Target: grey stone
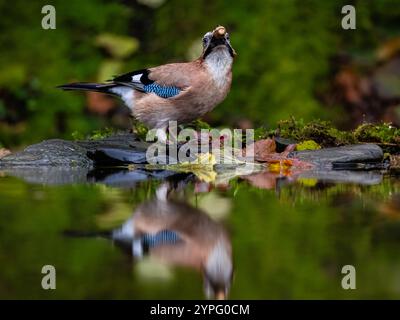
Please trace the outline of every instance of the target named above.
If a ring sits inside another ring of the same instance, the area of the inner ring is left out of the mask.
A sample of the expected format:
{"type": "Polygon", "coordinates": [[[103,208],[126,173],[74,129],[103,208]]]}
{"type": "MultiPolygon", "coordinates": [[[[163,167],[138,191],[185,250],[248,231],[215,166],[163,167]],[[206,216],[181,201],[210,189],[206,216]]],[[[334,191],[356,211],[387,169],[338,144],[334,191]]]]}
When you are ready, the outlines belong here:
{"type": "Polygon", "coordinates": [[[88,168],[92,166],[92,161],[87,156],[87,150],[76,143],[71,141],[56,139],[48,140],[29,146],[22,151],[8,155],[0,160],[0,167],[38,167],[42,166],[55,167],[73,167],[88,168]]]}
{"type": "Polygon", "coordinates": [[[96,149],[88,151],[88,156],[94,161],[94,165],[104,166],[130,163],[133,164],[143,164],[147,163],[146,156],[146,150],[132,147],[99,147],[96,149]]]}
{"type": "Polygon", "coordinates": [[[146,149],[147,145],[146,143],[138,141],[135,135],[131,133],[118,133],[111,136],[96,140],[88,140],[76,141],[76,145],[77,144],[87,150],[94,150],[100,148],[112,147],[115,148],[129,148],[129,147],[141,149],[146,149]]]}
{"type": "Polygon", "coordinates": [[[86,183],[87,181],[88,168],[84,168],[58,167],[44,166],[28,167],[22,167],[15,166],[4,169],[0,167],[0,172],[4,172],[8,175],[20,178],[29,183],[51,185],[59,185],[77,183],[86,183]]]}
{"type": "Polygon", "coordinates": [[[378,184],[382,182],[383,177],[382,173],[373,171],[351,171],[345,170],[341,171],[333,170],[320,170],[316,169],[303,172],[298,175],[298,178],[315,179],[319,181],[335,183],[350,183],[364,185],[373,185],[378,184]]]}
{"type": "Polygon", "coordinates": [[[383,152],[381,148],[374,144],[362,144],[358,145],[351,145],[339,147],[327,148],[318,150],[296,151],[290,153],[289,157],[298,159],[302,161],[308,162],[322,168],[332,168],[334,163],[360,163],[381,162],[383,159],[383,152]]]}
{"type": "Polygon", "coordinates": [[[175,172],[166,170],[158,170],[150,171],[143,168],[137,168],[134,170],[124,169],[101,168],[95,169],[89,172],[87,180],[94,183],[101,183],[110,186],[124,188],[135,188],[138,182],[144,181],[150,179],[162,180],[170,178],[174,176],[178,176],[179,174],[175,172]]]}
{"type": "Polygon", "coordinates": [[[0,160],[0,172],[21,178],[28,182],[53,185],[58,184],[81,183],[91,182],[117,186],[134,186],[137,182],[149,179],[165,179],[177,173],[164,170],[157,170],[151,171],[139,169],[131,171],[127,169],[126,164],[145,164],[148,144],[137,140],[134,134],[121,133],[106,138],[97,140],[69,141],[58,139],[47,140],[40,143],[29,146],[23,150],[6,156],[0,160]]]}
{"type": "Polygon", "coordinates": [[[0,168],[17,167],[39,167],[43,166],[56,167],[92,168],[94,164],[93,157],[88,156],[93,154],[98,150],[105,150],[111,154],[122,154],[126,156],[130,155],[130,159],[132,163],[143,163],[144,156],[148,145],[145,143],[137,141],[135,135],[131,134],[121,133],[107,138],[96,140],[72,141],[57,139],[46,140],[40,143],[29,146],[22,151],[11,154],[4,157],[0,160],[0,168]]]}

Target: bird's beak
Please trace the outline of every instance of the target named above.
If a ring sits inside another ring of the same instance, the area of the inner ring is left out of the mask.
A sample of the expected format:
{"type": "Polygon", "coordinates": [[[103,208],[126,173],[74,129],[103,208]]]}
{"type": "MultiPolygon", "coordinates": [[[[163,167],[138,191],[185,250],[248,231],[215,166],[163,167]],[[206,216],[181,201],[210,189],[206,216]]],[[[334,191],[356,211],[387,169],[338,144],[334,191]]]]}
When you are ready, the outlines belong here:
{"type": "Polygon", "coordinates": [[[232,47],[229,40],[226,39],[226,32],[227,34],[225,27],[221,26],[217,26],[219,27],[215,28],[213,32],[212,31],[213,36],[211,41],[212,47],[216,47],[220,45],[224,45],[228,48],[230,53],[231,53],[232,57],[236,56],[236,52],[235,51],[232,47]]]}

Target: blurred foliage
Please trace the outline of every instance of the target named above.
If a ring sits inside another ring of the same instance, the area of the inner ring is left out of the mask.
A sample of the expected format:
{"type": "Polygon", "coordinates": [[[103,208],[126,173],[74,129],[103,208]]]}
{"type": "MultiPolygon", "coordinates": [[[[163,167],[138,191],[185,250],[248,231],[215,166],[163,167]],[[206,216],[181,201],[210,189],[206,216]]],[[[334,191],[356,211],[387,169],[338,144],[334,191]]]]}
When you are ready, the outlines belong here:
{"type": "Polygon", "coordinates": [[[32,1],[16,0],[11,3],[0,0],[0,8],[2,12],[0,42],[0,141],[7,146],[26,144],[50,137],[70,137],[73,131],[88,133],[94,129],[112,124],[107,116],[96,116],[87,111],[84,94],[59,92],[54,86],[73,81],[103,81],[117,73],[170,62],[181,61],[200,54],[200,43],[202,35],[219,24],[225,25],[231,34],[232,43],[238,54],[234,65],[232,90],[225,101],[205,118],[213,124],[233,125],[242,119],[250,119],[255,126],[263,125],[269,128],[281,119],[293,116],[309,120],[315,117],[336,121],[342,117],[342,108],[338,106],[327,108],[316,98],[316,92],[325,89],[330,72],[330,59],[335,54],[346,52],[367,61],[373,59],[380,42],[399,35],[400,8],[395,0],[367,1],[350,1],[357,7],[357,31],[346,31],[341,28],[341,7],[349,1],[288,0],[240,1],[228,2],[223,0],[207,1],[160,0],[122,1],[90,0],[52,1],[57,13],[57,30],[42,30],[41,25],[41,7],[48,3],[44,0],[32,1]]]}
{"type": "Polygon", "coordinates": [[[105,33],[99,35],[96,39],[96,44],[101,47],[103,47],[113,56],[119,58],[123,58],[127,57],[137,50],[139,45],[137,40],[133,38],[126,36],[117,36],[109,33],[105,33]]]}
{"type": "Polygon", "coordinates": [[[96,74],[104,56],[96,45],[96,37],[104,32],[113,33],[126,33],[128,26],[128,19],[132,10],[119,3],[98,0],[84,1],[51,1],[56,8],[57,29],[44,31],[41,27],[41,8],[47,1],[23,1],[17,0],[11,4],[6,1],[0,1],[1,18],[0,29],[7,31],[0,34],[0,49],[2,53],[0,57],[1,76],[0,81],[0,94],[1,100],[6,109],[4,117],[11,124],[1,124],[0,129],[1,140],[8,144],[28,143],[45,138],[61,136],[69,137],[74,130],[87,131],[103,124],[85,113],[82,96],[62,93],[54,87],[66,82],[82,79],[87,81],[96,80],[96,74]],[[19,131],[9,129],[13,122],[18,124],[19,131]]]}

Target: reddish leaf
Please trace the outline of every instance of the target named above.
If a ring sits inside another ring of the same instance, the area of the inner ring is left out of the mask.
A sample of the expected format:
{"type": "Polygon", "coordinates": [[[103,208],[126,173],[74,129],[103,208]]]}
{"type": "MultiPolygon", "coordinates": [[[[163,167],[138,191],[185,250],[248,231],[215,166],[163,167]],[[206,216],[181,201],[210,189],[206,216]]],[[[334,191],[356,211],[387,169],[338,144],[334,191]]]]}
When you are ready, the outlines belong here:
{"type": "Polygon", "coordinates": [[[12,153],[11,152],[11,151],[7,149],[3,148],[0,148],[0,159],[12,153]]]}
{"type": "Polygon", "coordinates": [[[276,145],[274,140],[272,139],[265,139],[257,141],[256,142],[250,145],[244,150],[243,155],[247,155],[248,156],[254,154],[254,157],[256,161],[265,162],[270,156],[272,153],[273,155],[276,150],[276,145]]]}

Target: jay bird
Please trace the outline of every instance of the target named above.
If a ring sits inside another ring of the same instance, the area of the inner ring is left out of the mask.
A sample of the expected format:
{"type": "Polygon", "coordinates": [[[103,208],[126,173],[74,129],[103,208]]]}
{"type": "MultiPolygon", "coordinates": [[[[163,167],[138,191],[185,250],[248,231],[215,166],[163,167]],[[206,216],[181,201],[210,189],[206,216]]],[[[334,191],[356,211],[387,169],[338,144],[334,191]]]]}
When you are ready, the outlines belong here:
{"type": "Polygon", "coordinates": [[[229,235],[221,224],[212,220],[207,213],[188,204],[172,198],[173,185],[167,182],[160,185],[157,190],[154,198],[139,205],[132,216],[120,227],[111,231],[110,238],[123,249],[128,249],[135,258],[141,258],[146,255],[155,258],[166,265],[175,266],[184,266],[192,268],[202,273],[204,284],[204,290],[208,298],[225,299],[231,286],[233,275],[232,247],[229,235]]]}
{"type": "Polygon", "coordinates": [[[80,90],[95,91],[119,96],[131,111],[132,115],[151,129],[156,129],[156,135],[159,141],[167,142],[166,132],[169,121],[175,121],[179,124],[188,123],[204,115],[225,99],[230,89],[232,78],[232,69],[233,59],[236,54],[230,43],[229,35],[223,26],[219,26],[212,31],[206,33],[203,38],[203,50],[201,56],[194,61],[183,63],[173,63],[127,73],[116,77],[105,83],[87,83],[81,82],[62,85],[57,87],[66,90],[80,90]]]}

